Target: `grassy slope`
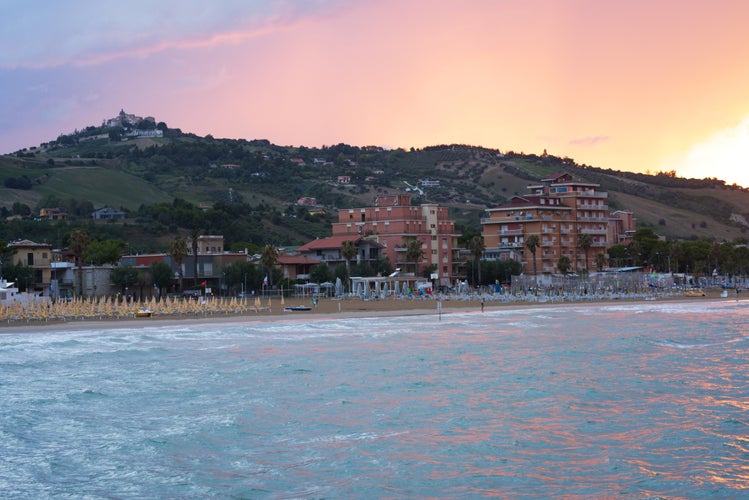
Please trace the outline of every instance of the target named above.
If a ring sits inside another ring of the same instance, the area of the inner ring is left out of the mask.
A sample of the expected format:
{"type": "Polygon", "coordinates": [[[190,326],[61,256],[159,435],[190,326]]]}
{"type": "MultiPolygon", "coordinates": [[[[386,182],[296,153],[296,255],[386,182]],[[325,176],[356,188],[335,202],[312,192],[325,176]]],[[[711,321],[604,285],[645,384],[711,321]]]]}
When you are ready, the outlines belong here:
{"type": "Polygon", "coordinates": [[[672,238],[689,238],[694,237],[723,240],[734,240],[742,234],[739,228],[731,225],[719,223],[702,214],[680,209],[655,201],[629,194],[619,193],[610,193],[611,197],[621,206],[634,213],[639,226],[650,226],[657,233],[672,238]],[[665,221],[663,225],[658,222],[665,221]],[[704,227],[700,224],[704,222],[704,227]]]}
{"type": "Polygon", "coordinates": [[[17,190],[0,187],[0,205],[10,206],[17,201],[33,207],[43,198],[51,194],[63,199],[71,198],[91,200],[95,207],[109,206],[135,209],[142,204],[151,204],[164,201],[171,201],[172,195],[155,187],[150,183],[140,178],[103,166],[61,166],[49,167],[43,163],[30,162],[25,165],[8,157],[0,157],[0,182],[10,177],[18,177],[25,176],[32,180],[33,186],[32,190],[17,190]]]}
{"type": "Polygon", "coordinates": [[[54,169],[48,181],[39,186],[37,190],[42,197],[51,194],[61,197],[91,200],[95,207],[108,206],[135,209],[142,204],[152,204],[171,200],[172,196],[168,193],[157,189],[151,184],[142,179],[114,170],[105,169],[100,167],[66,167],[61,169],[54,169]]]}

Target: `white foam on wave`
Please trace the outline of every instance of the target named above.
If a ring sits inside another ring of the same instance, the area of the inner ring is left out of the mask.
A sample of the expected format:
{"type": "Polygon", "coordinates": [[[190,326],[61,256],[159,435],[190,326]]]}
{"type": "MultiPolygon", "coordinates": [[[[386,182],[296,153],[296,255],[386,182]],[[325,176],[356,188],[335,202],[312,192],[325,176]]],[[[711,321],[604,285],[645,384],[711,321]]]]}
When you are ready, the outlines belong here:
{"type": "Polygon", "coordinates": [[[733,338],[715,342],[693,343],[684,343],[670,339],[650,341],[653,344],[659,346],[680,349],[708,348],[742,342],[749,340],[749,337],[744,336],[744,337],[733,338]]]}

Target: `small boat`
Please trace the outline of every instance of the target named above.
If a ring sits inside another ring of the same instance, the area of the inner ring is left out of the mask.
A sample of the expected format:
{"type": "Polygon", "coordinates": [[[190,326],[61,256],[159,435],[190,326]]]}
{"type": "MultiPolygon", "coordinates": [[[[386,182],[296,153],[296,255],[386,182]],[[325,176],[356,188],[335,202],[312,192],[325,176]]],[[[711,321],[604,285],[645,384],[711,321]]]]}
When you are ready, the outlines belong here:
{"type": "Polygon", "coordinates": [[[705,292],[702,289],[698,288],[693,288],[695,289],[688,290],[685,292],[685,296],[690,297],[701,297],[705,296],[705,292]]]}
{"type": "Polygon", "coordinates": [[[136,317],[151,317],[152,313],[153,312],[147,309],[139,309],[135,314],[136,317]]]}
{"type": "Polygon", "coordinates": [[[311,307],[307,306],[289,306],[291,307],[286,307],[284,308],[284,312],[306,311],[310,311],[311,307]]]}

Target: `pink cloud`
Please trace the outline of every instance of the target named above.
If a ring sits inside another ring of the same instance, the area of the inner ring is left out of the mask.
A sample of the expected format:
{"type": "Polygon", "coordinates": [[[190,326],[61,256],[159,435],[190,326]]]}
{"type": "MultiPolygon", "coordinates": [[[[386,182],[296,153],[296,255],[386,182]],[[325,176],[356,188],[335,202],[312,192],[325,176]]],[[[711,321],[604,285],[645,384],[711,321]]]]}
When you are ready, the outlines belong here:
{"type": "Polygon", "coordinates": [[[282,1],[254,0],[224,0],[220,2],[208,2],[196,0],[162,0],[157,3],[134,0],[126,3],[92,2],[56,2],[48,4],[26,4],[16,9],[8,8],[0,21],[0,46],[17,48],[16,50],[0,51],[0,68],[43,68],[64,65],[82,66],[99,64],[123,57],[145,57],[157,52],[173,48],[189,49],[238,42],[288,28],[307,18],[327,15],[338,8],[342,0],[320,0],[290,3],[282,1]]]}
{"type": "Polygon", "coordinates": [[[599,144],[610,140],[609,136],[601,135],[594,136],[577,138],[568,141],[569,144],[575,146],[591,146],[599,144]]]}

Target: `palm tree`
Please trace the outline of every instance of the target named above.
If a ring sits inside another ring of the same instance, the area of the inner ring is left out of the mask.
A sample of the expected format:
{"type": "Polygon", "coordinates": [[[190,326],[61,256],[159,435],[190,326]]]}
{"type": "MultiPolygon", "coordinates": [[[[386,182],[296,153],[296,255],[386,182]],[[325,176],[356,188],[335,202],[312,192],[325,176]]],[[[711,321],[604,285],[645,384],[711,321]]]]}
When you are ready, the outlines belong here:
{"type": "Polygon", "coordinates": [[[356,256],[358,252],[355,243],[351,240],[344,240],[341,245],[341,255],[345,260],[347,280],[351,281],[347,279],[351,276],[350,269],[350,260],[356,256]]]}
{"type": "Polygon", "coordinates": [[[532,255],[533,259],[533,272],[534,276],[537,276],[536,251],[539,246],[539,240],[538,235],[533,234],[527,237],[524,245],[528,248],[532,255]]]}
{"type": "Polygon", "coordinates": [[[468,244],[468,248],[471,252],[474,258],[474,264],[478,270],[478,279],[476,284],[480,285],[482,283],[481,276],[481,272],[480,259],[482,254],[485,249],[485,246],[483,238],[481,235],[476,235],[471,238],[468,244]]]}
{"type": "Polygon", "coordinates": [[[592,236],[587,233],[582,233],[578,235],[578,239],[577,243],[579,248],[583,250],[585,258],[585,262],[586,270],[589,270],[588,251],[591,247],[593,243],[592,236]]]}
{"type": "Polygon", "coordinates": [[[193,259],[193,287],[197,286],[198,281],[198,239],[200,235],[200,229],[196,227],[191,230],[191,244],[193,259]]]}
{"type": "Polygon", "coordinates": [[[179,286],[180,290],[183,290],[183,283],[184,275],[182,266],[184,258],[189,252],[186,241],[183,237],[177,236],[171,244],[170,251],[170,255],[177,269],[179,280],[179,286]]]}
{"type": "Polygon", "coordinates": [[[262,251],[260,260],[262,264],[266,271],[266,275],[271,282],[273,278],[272,273],[272,268],[276,263],[279,257],[279,250],[274,245],[266,244],[262,251]]]}
{"type": "Polygon", "coordinates": [[[10,262],[11,257],[15,252],[15,248],[10,245],[9,243],[4,240],[0,240],[0,280],[2,277],[3,265],[10,262]]]}
{"type": "Polygon", "coordinates": [[[563,254],[558,260],[557,264],[557,268],[564,276],[568,273],[571,267],[571,262],[569,257],[563,254]]]}
{"type": "Polygon", "coordinates": [[[603,253],[599,253],[597,254],[596,255],[596,268],[599,272],[603,271],[606,264],[606,259],[604,254],[603,253]]]}
{"type": "Polygon", "coordinates": [[[416,238],[413,238],[408,241],[406,245],[406,258],[407,262],[412,262],[414,266],[414,275],[418,275],[418,268],[419,262],[423,255],[423,250],[421,241],[416,238]]]}
{"type": "Polygon", "coordinates": [[[77,229],[71,232],[69,236],[69,246],[75,258],[75,263],[78,269],[79,275],[79,296],[83,296],[83,286],[82,265],[83,257],[90,242],[88,233],[85,230],[77,229]]]}
{"type": "Polygon", "coordinates": [[[354,258],[357,254],[358,250],[355,244],[352,240],[344,240],[341,245],[341,256],[345,259],[347,272],[350,274],[350,260],[354,258]]]}

